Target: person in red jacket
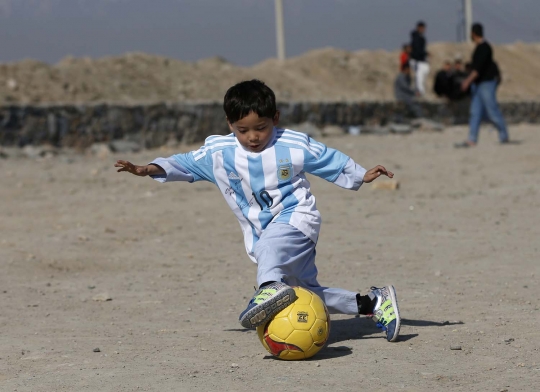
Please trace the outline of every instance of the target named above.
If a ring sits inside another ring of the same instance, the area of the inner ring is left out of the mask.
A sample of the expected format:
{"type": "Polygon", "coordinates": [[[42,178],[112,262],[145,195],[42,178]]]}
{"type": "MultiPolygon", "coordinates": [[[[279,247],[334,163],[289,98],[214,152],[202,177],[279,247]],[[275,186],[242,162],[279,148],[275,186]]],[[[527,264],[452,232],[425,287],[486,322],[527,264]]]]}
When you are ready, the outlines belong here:
{"type": "Polygon", "coordinates": [[[400,70],[403,69],[404,65],[409,63],[411,50],[411,45],[409,44],[404,44],[402,47],[402,51],[400,55],[400,70]]]}

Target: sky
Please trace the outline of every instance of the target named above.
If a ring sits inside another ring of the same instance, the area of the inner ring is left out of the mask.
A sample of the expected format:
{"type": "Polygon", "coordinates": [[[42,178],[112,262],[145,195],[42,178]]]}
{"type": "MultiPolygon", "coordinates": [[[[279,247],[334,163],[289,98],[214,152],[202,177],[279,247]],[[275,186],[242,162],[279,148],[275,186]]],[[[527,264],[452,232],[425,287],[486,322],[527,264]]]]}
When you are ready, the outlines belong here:
{"type": "MultiPolygon", "coordinates": [[[[10,62],[28,58],[54,63],[67,56],[80,56],[100,57],[139,51],[190,61],[216,56],[220,56],[237,65],[251,65],[276,55],[274,0],[0,0],[0,62],[10,62]]],[[[331,46],[348,50],[373,49],[396,49],[408,40],[410,31],[419,19],[426,21],[428,42],[441,41],[456,41],[462,0],[283,0],[284,6],[287,57],[298,55],[315,48],[331,46]]],[[[540,42],[540,0],[473,0],[473,19],[484,24],[487,38],[493,43],[540,42]]]]}

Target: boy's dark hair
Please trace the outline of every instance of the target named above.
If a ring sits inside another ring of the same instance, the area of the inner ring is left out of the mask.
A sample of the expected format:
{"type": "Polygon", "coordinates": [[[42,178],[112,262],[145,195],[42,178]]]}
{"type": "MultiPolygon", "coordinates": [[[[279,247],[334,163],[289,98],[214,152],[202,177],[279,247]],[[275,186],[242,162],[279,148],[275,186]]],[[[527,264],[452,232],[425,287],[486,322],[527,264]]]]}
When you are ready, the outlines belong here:
{"type": "Polygon", "coordinates": [[[474,34],[479,37],[484,37],[483,25],[479,23],[474,23],[471,29],[474,34]]]}
{"type": "Polygon", "coordinates": [[[417,25],[416,27],[418,28],[422,27],[426,27],[426,25],[424,21],[419,21],[418,20],[417,25]]]}
{"type": "Polygon", "coordinates": [[[277,111],[275,96],[274,92],[263,82],[256,79],[241,82],[229,88],[225,95],[223,106],[228,121],[232,124],[245,117],[252,112],[256,113],[259,117],[274,118],[277,111]]]}

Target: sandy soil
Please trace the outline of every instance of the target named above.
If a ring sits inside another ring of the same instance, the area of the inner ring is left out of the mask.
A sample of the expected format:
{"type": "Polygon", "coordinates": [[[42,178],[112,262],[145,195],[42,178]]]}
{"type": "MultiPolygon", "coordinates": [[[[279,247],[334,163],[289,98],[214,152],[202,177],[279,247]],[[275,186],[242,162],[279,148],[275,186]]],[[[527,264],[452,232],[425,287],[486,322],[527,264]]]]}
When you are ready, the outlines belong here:
{"type": "MultiPolygon", "coordinates": [[[[273,359],[266,353],[253,331],[242,330],[237,321],[255,282],[255,267],[245,254],[238,224],[211,183],[161,185],[153,181],[115,172],[112,165],[117,156],[102,159],[79,156],[32,160],[20,159],[0,160],[2,183],[0,187],[0,391],[251,391],[256,390],[319,391],[383,390],[428,391],[534,391],[540,384],[540,263],[540,183],[539,126],[513,126],[510,134],[522,144],[498,146],[495,133],[484,130],[479,148],[456,151],[451,144],[465,138],[465,128],[451,128],[440,134],[418,132],[409,136],[349,136],[324,140],[327,144],[342,149],[367,167],[382,163],[394,170],[403,187],[396,191],[371,190],[368,185],[355,194],[314,178],[312,183],[324,221],[317,253],[321,283],[365,291],[372,285],[395,284],[404,318],[400,343],[388,344],[370,320],[344,316],[333,317],[330,344],[312,360],[292,363],[273,359]],[[107,292],[112,301],[93,301],[94,296],[107,292]],[[462,350],[449,349],[458,344],[462,350]]],[[[161,150],[121,157],[141,163],[173,151],[161,150]]]]}
{"type": "MultiPolygon", "coordinates": [[[[390,52],[382,50],[350,52],[333,48],[322,48],[288,59],[282,65],[275,59],[269,59],[250,67],[239,67],[221,58],[211,58],[192,63],[143,53],[130,53],[120,56],[96,59],[84,58],[67,58],[54,65],[29,60],[8,64],[0,64],[0,104],[16,104],[100,103],[135,104],[160,102],[207,101],[222,101],[224,91],[239,81],[254,78],[262,79],[273,88],[279,101],[335,101],[394,100],[393,83],[398,72],[399,52],[390,52]]],[[[503,82],[498,92],[499,99],[514,101],[540,99],[540,43],[516,43],[494,47],[495,57],[501,68],[503,82]]],[[[429,44],[430,59],[432,71],[427,83],[429,93],[426,98],[430,100],[435,99],[431,86],[435,74],[445,60],[452,60],[457,57],[469,62],[473,48],[472,44],[444,43],[429,44]]]]}

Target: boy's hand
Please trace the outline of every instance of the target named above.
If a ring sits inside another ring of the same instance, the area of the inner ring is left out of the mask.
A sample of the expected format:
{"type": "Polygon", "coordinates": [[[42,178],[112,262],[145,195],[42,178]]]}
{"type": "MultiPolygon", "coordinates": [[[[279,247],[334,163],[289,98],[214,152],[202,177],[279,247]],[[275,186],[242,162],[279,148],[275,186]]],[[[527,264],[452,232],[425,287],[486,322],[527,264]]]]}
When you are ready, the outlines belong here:
{"type": "Polygon", "coordinates": [[[120,160],[118,160],[114,166],[120,168],[116,171],[119,172],[123,172],[125,171],[133,174],[139,176],[146,176],[149,174],[147,168],[147,166],[139,166],[135,165],[128,161],[120,160]]]}
{"type": "Polygon", "coordinates": [[[386,168],[380,165],[377,165],[377,166],[367,171],[364,176],[363,181],[363,182],[368,183],[370,183],[383,174],[390,178],[393,178],[394,174],[386,169],[386,168]]]}

